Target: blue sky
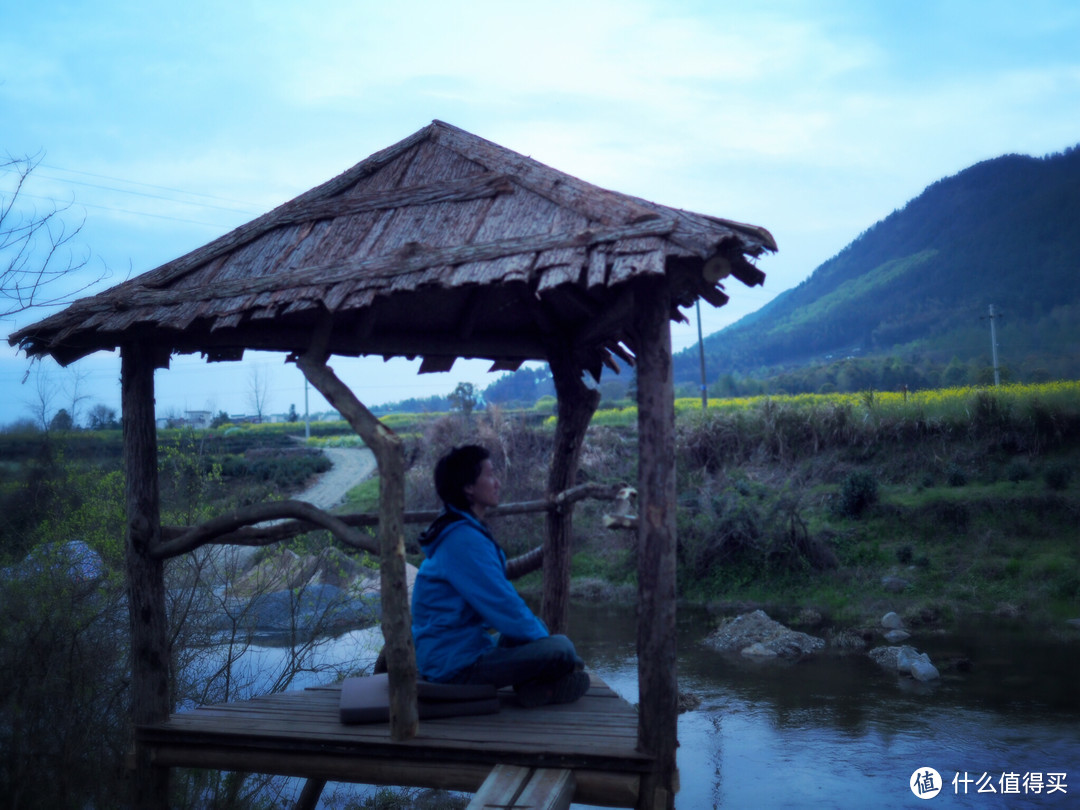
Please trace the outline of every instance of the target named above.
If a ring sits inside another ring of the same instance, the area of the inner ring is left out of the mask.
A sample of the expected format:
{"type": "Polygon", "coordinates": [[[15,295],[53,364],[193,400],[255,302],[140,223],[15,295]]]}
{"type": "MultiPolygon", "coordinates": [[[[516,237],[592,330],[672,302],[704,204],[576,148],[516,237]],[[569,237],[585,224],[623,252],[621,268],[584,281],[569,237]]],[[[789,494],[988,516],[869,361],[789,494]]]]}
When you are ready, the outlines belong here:
{"type": "MultiPolygon", "coordinates": [[[[67,217],[85,223],[79,239],[113,283],[176,258],[331,177],[438,118],[605,187],[691,210],[763,225],[773,232],[781,251],[759,263],[768,276],[764,289],[731,285],[729,306],[704,312],[704,331],[713,333],[795,285],[864,230],[940,178],[1002,153],[1050,154],[1080,143],[1080,4],[1073,2],[826,0],[819,2],[593,2],[259,2],[57,2],[43,10],[5,0],[0,33],[0,153],[41,156],[22,201],[44,207],[52,200],[73,203],[67,217]]],[[[253,355],[242,364],[207,364],[183,357],[157,376],[158,414],[197,409],[249,412],[253,367],[270,383],[270,410],[303,409],[303,377],[276,355],[253,355]]],[[[119,409],[118,358],[99,354],[62,371],[47,361],[32,368],[5,343],[0,353],[0,425],[31,415],[47,397],[52,408],[64,407],[77,387],[83,411],[97,401],[119,409]]],[[[460,362],[447,374],[416,376],[416,364],[376,359],[334,363],[368,404],[450,391],[460,379],[487,385],[486,363],[460,362]]],[[[3,336],[49,313],[38,310],[3,321],[3,336]]],[[[672,331],[676,349],[694,343],[696,323],[672,331]]],[[[0,175],[0,196],[10,192],[9,176],[0,175]]],[[[313,393],[312,411],[324,405],[313,393]]]]}

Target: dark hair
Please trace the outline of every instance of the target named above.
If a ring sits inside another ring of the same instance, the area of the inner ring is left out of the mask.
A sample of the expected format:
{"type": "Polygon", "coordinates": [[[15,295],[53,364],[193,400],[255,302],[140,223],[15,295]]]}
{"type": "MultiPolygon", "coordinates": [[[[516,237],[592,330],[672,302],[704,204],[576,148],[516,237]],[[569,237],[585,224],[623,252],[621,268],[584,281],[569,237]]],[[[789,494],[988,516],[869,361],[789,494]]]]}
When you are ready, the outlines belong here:
{"type": "Polygon", "coordinates": [[[477,445],[466,445],[454,449],[439,459],[434,470],[434,481],[437,494],[443,502],[467,511],[470,507],[464,488],[475,483],[481,474],[483,462],[490,457],[490,452],[484,447],[477,445]]]}

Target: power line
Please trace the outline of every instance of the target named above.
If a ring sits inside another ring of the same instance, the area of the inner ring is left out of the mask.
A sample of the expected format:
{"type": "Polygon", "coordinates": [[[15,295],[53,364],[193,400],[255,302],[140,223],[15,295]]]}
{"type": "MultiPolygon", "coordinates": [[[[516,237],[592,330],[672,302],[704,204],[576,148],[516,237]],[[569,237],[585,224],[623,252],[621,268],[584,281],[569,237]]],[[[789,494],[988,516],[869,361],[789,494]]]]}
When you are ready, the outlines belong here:
{"type": "MultiPolygon", "coordinates": [[[[161,191],[166,191],[227,202],[254,208],[253,203],[240,201],[209,194],[189,191],[139,182],[83,171],[64,168],[42,163],[38,165],[44,168],[75,174],[134,185],[161,191]]],[[[63,180],[62,178],[50,178],[63,180]]]]}
{"type": "MultiPolygon", "coordinates": [[[[228,213],[249,216],[257,215],[258,209],[254,204],[208,194],[150,184],[38,163],[35,168],[42,167],[58,171],[70,173],[192,197],[200,197],[210,200],[215,200],[245,207],[241,209],[192,200],[187,200],[160,194],[154,194],[113,186],[92,183],[39,173],[39,178],[67,184],[76,185],[183,205],[201,209],[223,211],[228,213]]],[[[48,202],[55,206],[67,208],[74,205],[133,216],[142,216],[187,224],[194,224],[209,227],[220,227],[220,223],[192,220],[181,217],[134,210],[99,204],[61,200],[53,196],[33,194],[21,189],[20,197],[48,202]]],[[[16,171],[12,167],[7,171],[16,171]]]]}
{"type": "MultiPolygon", "coordinates": [[[[39,177],[73,185],[77,185],[104,190],[146,198],[166,201],[178,204],[237,213],[254,214],[254,210],[243,210],[235,208],[179,199],[163,195],[126,189],[64,178],[44,174],[39,177]]],[[[198,195],[194,193],[174,189],[162,188],[162,190],[183,194],[190,194],[197,196],[209,197],[209,195],[198,195]]],[[[158,188],[153,186],[146,186],[150,188],[158,188]]]]}
{"type": "MultiPolygon", "coordinates": [[[[75,205],[85,208],[90,208],[117,213],[154,218],[188,224],[192,224],[220,229],[221,223],[192,220],[168,215],[151,213],[146,211],[138,211],[97,204],[82,202],[63,203],[55,198],[22,192],[19,196],[31,199],[35,199],[53,203],[55,205],[62,205],[66,206],[75,205]]],[[[186,203],[192,205],[200,205],[195,203],[186,203]]],[[[244,213],[242,212],[232,211],[232,213],[244,213]]]]}

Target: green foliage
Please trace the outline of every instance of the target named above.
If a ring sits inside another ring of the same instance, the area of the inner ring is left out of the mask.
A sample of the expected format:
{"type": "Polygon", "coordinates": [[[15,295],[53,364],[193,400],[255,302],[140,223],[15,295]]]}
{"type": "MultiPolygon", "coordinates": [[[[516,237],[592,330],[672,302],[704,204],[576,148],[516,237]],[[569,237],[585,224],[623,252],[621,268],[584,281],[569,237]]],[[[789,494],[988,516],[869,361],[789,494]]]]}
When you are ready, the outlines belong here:
{"type": "Polygon", "coordinates": [[[70,560],[58,556],[60,546],[39,547],[33,565],[22,564],[17,575],[0,578],[0,712],[0,789],[6,806],[16,808],[77,808],[114,806],[125,791],[126,774],[122,764],[129,744],[126,613],[122,603],[123,585],[117,578],[82,580],[70,574],[70,560]]]}
{"type": "Polygon", "coordinates": [[[379,494],[380,480],[378,475],[373,475],[351,489],[346,495],[345,501],[336,511],[343,513],[372,513],[378,511],[379,503],[379,494]]]}
{"type": "MultiPolygon", "coordinates": [[[[1005,320],[997,323],[998,342],[1014,379],[1033,381],[1080,376],[1080,366],[1072,348],[1080,343],[1080,282],[1073,257],[1080,255],[1080,233],[1071,224],[1080,217],[1080,149],[1040,159],[1011,155],[987,161],[936,183],[898,211],[875,224],[793,290],[786,291],[760,310],[705,340],[708,378],[737,384],[753,377],[773,391],[808,392],[833,384],[839,390],[899,390],[985,382],[992,378],[987,313],[988,303],[1007,303],[1005,320]]],[[[676,384],[698,380],[698,349],[693,346],[673,358],[676,384]]]]}
{"type": "Polygon", "coordinates": [[[267,484],[278,490],[298,489],[314,476],[330,469],[332,462],[323,454],[313,449],[290,448],[286,450],[250,451],[243,456],[228,455],[219,463],[221,476],[228,478],[244,477],[253,481],[267,484]]]}
{"type": "Polygon", "coordinates": [[[473,384],[469,382],[459,382],[448,398],[451,404],[451,408],[464,414],[466,418],[470,417],[474,409],[478,404],[478,396],[473,384]]]}
{"type": "Polygon", "coordinates": [[[835,502],[835,512],[843,517],[858,518],[869,508],[878,502],[878,481],[870,472],[858,471],[849,474],[845,479],[835,502]]]}

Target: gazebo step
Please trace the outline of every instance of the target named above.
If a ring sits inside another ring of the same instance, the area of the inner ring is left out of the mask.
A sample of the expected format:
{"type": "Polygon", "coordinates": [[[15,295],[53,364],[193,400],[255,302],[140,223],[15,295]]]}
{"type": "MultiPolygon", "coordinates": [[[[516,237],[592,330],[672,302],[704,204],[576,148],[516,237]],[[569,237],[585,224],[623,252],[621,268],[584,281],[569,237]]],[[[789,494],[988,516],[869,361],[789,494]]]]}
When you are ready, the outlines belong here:
{"type": "Polygon", "coordinates": [[[572,770],[559,769],[533,768],[500,764],[494,767],[468,806],[468,810],[548,810],[567,810],[571,803],[575,788],[575,779],[572,770]]]}

